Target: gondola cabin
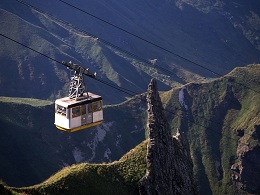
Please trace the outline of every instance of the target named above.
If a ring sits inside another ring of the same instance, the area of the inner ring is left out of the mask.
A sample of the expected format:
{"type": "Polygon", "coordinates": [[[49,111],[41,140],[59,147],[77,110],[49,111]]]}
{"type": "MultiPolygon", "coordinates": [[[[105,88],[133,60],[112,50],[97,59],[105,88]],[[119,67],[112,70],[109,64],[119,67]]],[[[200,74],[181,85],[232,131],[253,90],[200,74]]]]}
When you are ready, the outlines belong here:
{"type": "Polygon", "coordinates": [[[80,97],[77,100],[66,97],[59,99],[58,98],[55,102],[55,124],[58,129],[68,132],[73,132],[94,126],[101,124],[103,119],[102,101],[102,97],[88,92],[89,93],[85,93],[80,97]]]}

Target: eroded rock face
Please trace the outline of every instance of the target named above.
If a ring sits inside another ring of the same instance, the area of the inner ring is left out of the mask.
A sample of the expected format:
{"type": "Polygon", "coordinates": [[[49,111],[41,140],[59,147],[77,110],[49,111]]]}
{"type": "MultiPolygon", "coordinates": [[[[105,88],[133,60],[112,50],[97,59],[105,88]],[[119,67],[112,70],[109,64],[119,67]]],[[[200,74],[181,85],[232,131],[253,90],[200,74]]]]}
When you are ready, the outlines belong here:
{"type": "Polygon", "coordinates": [[[260,148],[259,144],[253,147],[249,145],[250,139],[253,139],[254,141],[259,143],[259,140],[260,126],[255,125],[257,126],[254,127],[254,131],[252,131],[251,135],[243,135],[239,140],[237,150],[237,154],[238,162],[232,165],[231,168],[232,173],[231,178],[236,184],[239,189],[255,194],[256,193],[258,194],[260,191],[260,148]],[[245,139],[244,136],[248,136],[245,139]]]}
{"type": "Polygon", "coordinates": [[[147,101],[148,109],[148,119],[147,128],[148,132],[147,159],[147,164],[146,175],[139,181],[139,191],[141,195],[159,194],[166,195],[180,194],[187,195],[198,194],[196,185],[195,185],[192,168],[192,164],[189,152],[186,147],[187,141],[178,131],[176,136],[172,138],[170,127],[163,112],[163,107],[158,93],[156,81],[152,80],[148,87],[147,101]]]}

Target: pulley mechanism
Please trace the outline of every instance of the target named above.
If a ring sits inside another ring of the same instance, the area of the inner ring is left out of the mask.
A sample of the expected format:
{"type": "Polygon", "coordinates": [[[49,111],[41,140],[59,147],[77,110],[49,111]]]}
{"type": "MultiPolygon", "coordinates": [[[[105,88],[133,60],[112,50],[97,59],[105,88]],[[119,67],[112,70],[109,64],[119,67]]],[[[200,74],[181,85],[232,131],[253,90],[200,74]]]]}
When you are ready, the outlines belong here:
{"type": "Polygon", "coordinates": [[[79,65],[75,64],[74,65],[71,61],[69,62],[68,63],[63,61],[62,64],[66,66],[67,66],[67,68],[74,72],[73,76],[70,79],[70,84],[69,93],[68,97],[75,100],[78,100],[78,98],[82,97],[84,93],[86,93],[88,97],[88,93],[85,86],[84,78],[83,74],[84,75],[94,78],[96,77],[96,73],[92,74],[90,72],[88,68],[86,69],[79,65]]]}

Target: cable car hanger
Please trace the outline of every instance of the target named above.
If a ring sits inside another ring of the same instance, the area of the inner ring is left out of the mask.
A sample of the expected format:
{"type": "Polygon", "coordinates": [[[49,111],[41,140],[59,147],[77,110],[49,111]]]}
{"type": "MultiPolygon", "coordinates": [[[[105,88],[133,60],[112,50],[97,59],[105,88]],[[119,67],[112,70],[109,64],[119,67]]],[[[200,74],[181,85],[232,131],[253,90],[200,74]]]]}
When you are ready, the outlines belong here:
{"type": "MultiPolygon", "coordinates": [[[[96,71],[93,75],[89,72],[89,68],[86,69],[80,65],[74,64],[70,61],[69,63],[62,61],[62,64],[66,66],[67,66],[67,68],[73,71],[74,71],[74,75],[71,77],[69,93],[69,97],[73,99],[77,100],[81,97],[82,97],[86,89],[84,79],[83,73],[84,74],[90,77],[95,78],[96,76],[96,71]]],[[[88,96],[88,92],[86,90],[86,92],[88,96]]]]}

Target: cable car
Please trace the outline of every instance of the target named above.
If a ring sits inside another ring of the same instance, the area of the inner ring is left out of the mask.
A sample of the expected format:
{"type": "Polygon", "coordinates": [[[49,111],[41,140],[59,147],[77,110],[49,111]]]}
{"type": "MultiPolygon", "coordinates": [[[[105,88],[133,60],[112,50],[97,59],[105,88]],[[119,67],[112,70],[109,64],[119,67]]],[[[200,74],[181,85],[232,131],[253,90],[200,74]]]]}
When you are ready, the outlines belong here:
{"type": "Polygon", "coordinates": [[[97,74],[90,74],[88,70],[78,65],[70,63],[62,62],[65,65],[70,69],[74,71],[74,75],[71,77],[69,95],[70,96],[55,100],[55,124],[58,129],[67,132],[74,132],[101,124],[103,120],[102,97],[98,95],[89,92],[85,92],[85,86],[83,74],[95,78],[97,74]]]}
{"type": "Polygon", "coordinates": [[[85,92],[82,97],[77,100],[72,99],[68,97],[60,98],[62,99],[57,99],[55,102],[55,124],[58,129],[68,132],[73,132],[94,126],[101,124],[103,119],[102,102],[102,98],[101,96],[90,93],[86,94],[85,92]]]}

